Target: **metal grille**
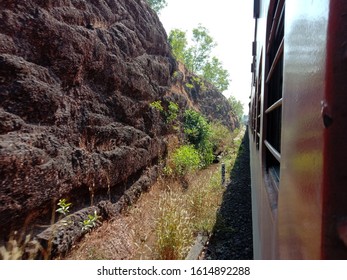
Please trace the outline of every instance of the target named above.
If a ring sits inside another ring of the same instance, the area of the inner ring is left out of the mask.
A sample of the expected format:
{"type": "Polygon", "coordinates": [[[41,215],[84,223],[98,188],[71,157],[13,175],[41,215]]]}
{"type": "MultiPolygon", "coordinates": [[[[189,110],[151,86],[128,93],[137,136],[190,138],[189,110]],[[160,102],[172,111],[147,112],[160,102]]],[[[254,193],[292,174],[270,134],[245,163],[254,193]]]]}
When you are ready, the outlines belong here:
{"type": "Polygon", "coordinates": [[[266,85],[267,89],[265,99],[265,114],[264,119],[266,123],[266,133],[264,142],[266,151],[265,152],[266,169],[278,183],[280,177],[281,145],[282,106],[283,73],[283,61],[284,39],[284,15],[285,11],[284,0],[277,0],[272,2],[269,13],[268,22],[267,53],[268,64],[266,79],[266,85]]]}

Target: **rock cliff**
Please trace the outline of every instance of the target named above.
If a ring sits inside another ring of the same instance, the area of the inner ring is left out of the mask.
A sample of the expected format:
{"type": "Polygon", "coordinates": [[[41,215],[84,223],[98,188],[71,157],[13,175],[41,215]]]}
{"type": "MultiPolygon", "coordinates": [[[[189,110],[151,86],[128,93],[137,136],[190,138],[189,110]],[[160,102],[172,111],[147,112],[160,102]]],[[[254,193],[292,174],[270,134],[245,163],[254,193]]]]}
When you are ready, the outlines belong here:
{"type": "Polygon", "coordinates": [[[102,217],[106,218],[134,200],[157,179],[157,160],[166,153],[165,137],[169,132],[164,122],[155,109],[151,108],[150,103],[157,100],[177,102],[181,107],[194,107],[210,118],[217,118],[233,129],[237,124],[229,106],[223,96],[211,87],[201,90],[197,84],[188,90],[184,85],[193,78],[180,68],[172,56],[164,29],[157,16],[148,6],[145,0],[27,0],[1,0],[0,5],[0,237],[4,238],[14,230],[25,228],[36,233],[44,230],[46,225],[51,223],[57,201],[61,198],[68,198],[73,205],[74,212],[92,205],[102,217]],[[180,79],[173,74],[180,72],[180,79]]]}

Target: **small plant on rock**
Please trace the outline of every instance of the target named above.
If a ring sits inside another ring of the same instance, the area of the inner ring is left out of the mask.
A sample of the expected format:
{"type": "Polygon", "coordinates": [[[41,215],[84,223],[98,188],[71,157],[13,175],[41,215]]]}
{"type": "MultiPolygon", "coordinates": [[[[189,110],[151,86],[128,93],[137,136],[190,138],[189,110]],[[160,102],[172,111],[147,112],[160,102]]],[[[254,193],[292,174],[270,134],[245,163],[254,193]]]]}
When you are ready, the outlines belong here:
{"type": "Polygon", "coordinates": [[[86,218],[83,222],[81,222],[83,232],[84,231],[91,231],[97,224],[100,217],[100,216],[97,215],[96,211],[94,211],[94,215],[90,215],[89,213],[87,220],[86,218]]]}
{"type": "Polygon", "coordinates": [[[193,89],[194,87],[194,85],[190,83],[186,83],[185,86],[189,89],[193,89]]]}
{"type": "Polygon", "coordinates": [[[156,100],[158,101],[154,101],[150,103],[150,107],[155,109],[162,113],[164,110],[163,106],[162,105],[160,100],[156,100]]]}
{"type": "MultiPolygon", "coordinates": [[[[70,211],[69,208],[71,207],[72,203],[68,203],[66,199],[60,199],[58,203],[57,204],[59,207],[56,211],[64,216],[64,218],[68,215],[70,211]]],[[[62,225],[66,226],[71,224],[73,222],[69,219],[63,219],[61,222],[62,225]]]]}
{"type": "Polygon", "coordinates": [[[57,205],[60,207],[55,211],[57,212],[64,215],[65,216],[69,213],[69,209],[72,204],[73,203],[68,203],[66,199],[60,199],[57,205]]]}

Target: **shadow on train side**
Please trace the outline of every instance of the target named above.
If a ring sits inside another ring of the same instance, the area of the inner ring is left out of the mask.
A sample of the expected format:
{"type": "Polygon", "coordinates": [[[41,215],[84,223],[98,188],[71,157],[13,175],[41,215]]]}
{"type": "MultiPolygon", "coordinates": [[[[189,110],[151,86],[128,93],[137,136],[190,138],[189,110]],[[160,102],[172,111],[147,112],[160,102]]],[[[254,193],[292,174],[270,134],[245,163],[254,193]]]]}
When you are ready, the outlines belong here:
{"type": "Polygon", "coordinates": [[[253,254],[252,219],[250,168],[248,131],[246,130],[241,144],[238,153],[235,163],[230,175],[230,181],[223,196],[222,204],[217,215],[217,219],[209,243],[205,251],[205,259],[220,260],[253,260],[253,254]]]}

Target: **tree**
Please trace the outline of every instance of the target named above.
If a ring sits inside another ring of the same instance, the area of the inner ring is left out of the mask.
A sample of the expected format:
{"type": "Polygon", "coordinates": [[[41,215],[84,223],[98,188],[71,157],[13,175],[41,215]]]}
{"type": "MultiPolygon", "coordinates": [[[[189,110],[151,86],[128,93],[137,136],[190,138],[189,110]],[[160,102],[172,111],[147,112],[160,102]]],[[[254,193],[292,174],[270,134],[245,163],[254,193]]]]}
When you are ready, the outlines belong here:
{"type": "Polygon", "coordinates": [[[213,48],[217,45],[209,34],[208,29],[200,25],[192,31],[192,43],[189,47],[186,36],[186,32],[178,29],[173,29],[169,35],[169,42],[172,48],[172,52],[176,59],[184,63],[188,70],[201,77],[205,80],[213,84],[218,90],[222,92],[228,88],[229,84],[229,72],[223,68],[221,62],[216,57],[210,58],[213,48]]]}
{"type": "Polygon", "coordinates": [[[243,113],[243,104],[233,96],[230,96],[228,100],[231,106],[239,121],[242,121],[243,113]]]}
{"type": "Polygon", "coordinates": [[[148,3],[152,9],[158,13],[160,13],[161,10],[167,6],[167,1],[165,0],[147,0],[148,2],[148,3]]]}
{"type": "Polygon", "coordinates": [[[213,39],[209,34],[208,30],[200,24],[197,28],[193,29],[193,46],[189,48],[186,52],[186,60],[185,58],[186,65],[190,71],[197,74],[201,74],[203,66],[208,62],[212,50],[216,45],[213,39]]]}
{"type": "Polygon", "coordinates": [[[168,39],[169,42],[171,46],[173,54],[177,60],[178,60],[183,63],[185,63],[185,54],[187,45],[186,32],[183,31],[179,29],[172,29],[170,33],[168,39]]]}
{"type": "Polygon", "coordinates": [[[227,70],[223,69],[221,62],[215,56],[211,59],[213,60],[208,62],[204,65],[202,70],[204,79],[209,82],[216,86],[219,91],[222,92],[228,89],[229,83],[229,74],[227,70]]]}

